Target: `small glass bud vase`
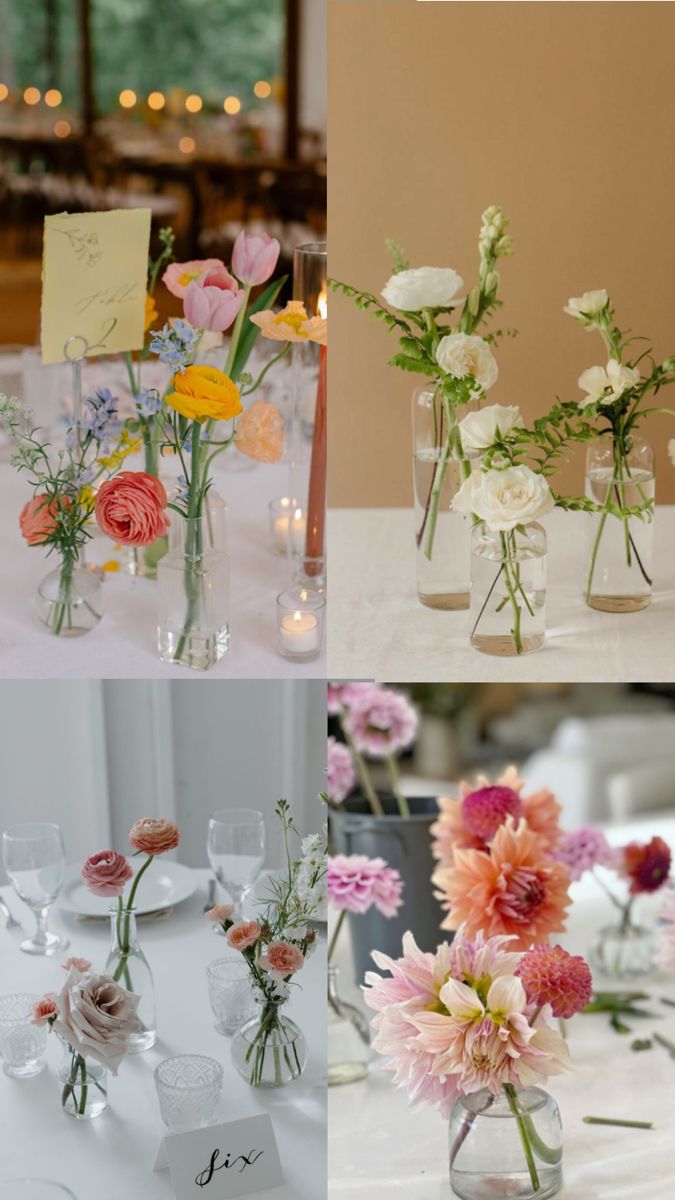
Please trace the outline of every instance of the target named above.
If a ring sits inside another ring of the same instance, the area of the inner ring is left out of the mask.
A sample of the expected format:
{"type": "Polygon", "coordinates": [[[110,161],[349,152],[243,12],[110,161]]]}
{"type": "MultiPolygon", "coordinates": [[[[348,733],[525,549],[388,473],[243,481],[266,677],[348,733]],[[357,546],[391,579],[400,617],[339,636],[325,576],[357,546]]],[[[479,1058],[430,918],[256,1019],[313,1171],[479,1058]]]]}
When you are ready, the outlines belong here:
{"type": "Polygon", "coordinates": [[[470,600],[470,561],[471,523],[465,516],[452,510],[452,502],[463,481],[471,472],[471,464],[463,453],[455,411],[433,382],[414,390],[412,399],[413,469],[418,596],[421,603],[429,607],[448,610],[468,609],[470,600]]]}
{"type": "Polygon", "coordinates": [[[78,637],[87,633],[97,625],[103,614],[103,591],[101,582],[94,573],[78,565],[76,560],[65,558],[57,568],[49,572],[38,587],[36,602],[37,612],[40,620],[53,635],[65,637],[78,637]]]}
{"type": "Polygon", "coordinates": [[[627,979],[642,976],[653,968],[656,949],[655,932],[642,926],[623,923],[604,927],[599,932],[597,941],[590,953],[592,965],[605,975],[617,979],[627,979]]]}
{"type": "Polygon", "coordinates": [[[540,1088],[506,1084],[497,1096],[485,1089],[459,1098],[452,1109],[449,1128],[450,1180],[454,1194],[464,1200],[493,1200],[497,1197],[507,1197],[511,1200],[542,1200],[558,1193],[562,1185],[562,1130],[559,1111],[553,1098],[540,1088]]]}
{"type": "Polygon", "coordinates": [[[63,1040],[63,1055],[57,1072],[62,1085],[61,1099],[63,1112],[67,1115],[79,1120],[91,1120],[101,1115],[108,1106],[107,1087],[107,1071],[102,1065],[92,1058],[82,1056],[73,1047],[63,1040]]]}
{"type": "Polygon", "coordinates": [[[284,1000],[259,1002],[259,1012],[239,1029],[232,1040],[231,1055],[233,1064],[242,1078],[253,1087],[274,1088],[283,1086],[300,1077],[306,1064],[307,1050],[305,1038],[298,1026],[283,1011],[284,1000]]]}
{"type": "Polygon", "coordinates": [[[328,1086],[334,1086],[357,1082],[367,1076],[370,1057],[370,1046],[369,1025],[366,1017],[356,1006],[341,999],[339,992],[339,967],[328,966],[328,1086]]]}
{"type": "Polygon", "coordinates": [[[619,439],[604,439],[589,445],[586,460],[586,496],[602,507],[589,518],[588,555],[584,587],[585,600],[589,606],[600,611],[620,613],[639,611],[651,603],[653,553],[655,484],[653,450],[646,442],[624,446],[619,439]]]}
{"type": "Polygon", "coordinates": [[[225,654],[229,646],[229,560],[226,549],[225,507],[221,500],[217,507],[205,502],[203,515],[196,518],[183,518],[173,515],[169,539],[169,551],[158,565],[159,598],[158,647],[160,660],[182,664],[196,670],[208,670],[225,654]]]}
{"type": "Polygon", "coordinates": [[[482,523],[475,526],[472,535],[470,640],[473,647],[481,652],[497,656],[514,656],[529,653],[543,647],[545,637],[546,565],[547,543],[545,529],[535,522],[506,532],[491,531],[482,523]]]}
{"type": "Polygon", "coordinates": [[[112,940],[111,947],[104,970],[128,991],[140,996],[140,1001],[136,1014],[143,1028],[129,1037],[129,1053],[140,1053],[151,1048],[156,1041],[156,1020],[153,977],[148,963],[138,941],[135,910],[118,907],[110,910],[112,940]]]}

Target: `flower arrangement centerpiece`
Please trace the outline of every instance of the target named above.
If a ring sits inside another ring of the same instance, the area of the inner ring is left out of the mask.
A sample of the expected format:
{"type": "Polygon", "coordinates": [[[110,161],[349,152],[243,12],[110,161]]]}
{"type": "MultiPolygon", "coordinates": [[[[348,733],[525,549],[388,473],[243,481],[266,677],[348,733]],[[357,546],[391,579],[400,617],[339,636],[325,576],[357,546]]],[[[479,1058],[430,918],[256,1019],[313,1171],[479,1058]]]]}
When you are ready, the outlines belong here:
{"type": "Polygon", "coordinates": [[[82,868],[81,876],[86,887],[95,895],[117,901],[110,909],[112,941],[106,967],[116,982],[122,980],[128,989],[138,996],[138,1028],[130,1037],[130,1051],[141,1052],[150,1048],[156,1040],[156,1021],[152,973],[138,940],[135,901],[140,882],[155,858],[176,848],[181,840],[176,824],[164,818],[141,818],[130,829],[129,840],[135,855],[145,855],[145,860],[135,874],[125,855],[112,850],[102,850],[88,857],[82,868]],[[129,882],[131,886],[125,898],[124,889],[129,882]]]}
{"type": "Polygon", "coordinates": [[[318,834],[302,838],[294,823],[288,803],[280,799],[275,810],[282,829],[286,864],[282,875],[269,879],[270,895],[262,904],[259,919],[232,921],[233,905],[219,905],[205,914],[207,918],[221,925],[231,949],[240,953],[247,965],[255,998],[259,1006],[259,1014],[244,1024],[232,1040],[232,1060],[240,1075],[253,1087],[280,1087],[300,1076],[306,1063],[306,1043],[301,1030],[283,1011],[295,982],[295,976],[302,968],[317,938],[311,924],[326,902],[326,840],[318,834]],[[293,835],[301,839],[301,855],[294,858],[290,842],[293,835]]]}
{"type": "Polygon", "coordinates": [[[95,489],[111,479],[120,469],[126,458],[139,445],[119,420],[117,400],[108,389],[102,388],[83,402],[81,419],[70,426],[67,432],[65,449],[54,453],[43,430],[32,424],[30,414],[16,399],[0,396],[0,410],[15,448],[11,458],[12,465],[25,474],[34,495],[24,506],[19,517],[19,528],[28,545],[41,547],[58,559],[58,566],[47,575],[38,588],[37,609],[39,617],[49,631],[58,636],[79,636],[91,630],[101,618],[103,609],[102,587],[98,576],[83,566],[84,549],[92,534],[95,489]]]}
{"type": "Polygon", "coordinates": [[[499,377],[493,348],[506,331],[477,332],[502,303],[498,298],[499,278],[497,262],[514,251],[506,219],[500,208],[492,205],[483,213],[479,239],[479,280],[462,298],[463,279],[453,268],[411,267],[398,247],[390,243],[395,271],[382,290],[385,307],[376,296],[332,279],[330,286],[354,300],[357,306],[383,321],[389,331],[399,336],[399,350],[389,361],[392,366],[424,377],[424,384],[413,393],[414,477],[416,537],[418,552],[418,592],[421,602],[436,608],[467,608],[469,604],[469,561],[468,528],[461,517],[450,514],[451,500],[462,481],[471,474],[471,461],[461,441],[458,425],[460,413],[478,407],[499,377]]]}
{"type": "Polygon", "coordinates": [[[131,1039],[140,1028],[141,1023],[137,1015],[139,997],[123,987],[111,975],[94,973],[91,962],[82,958],[70,958],[66,964],[67,978],[59,994],[49,993],[35,1004],[32,1019],[35,1024],[48,1025],[58,1036],[64,1046],[65,1056],[59,1072],[62,1083],[62,1108],[66,1114],[79,1119],[91,1119],[100,1115],[107,1107],[107,1071],[117,1074],[120,1064],[130,1048],[131,1039]]]}

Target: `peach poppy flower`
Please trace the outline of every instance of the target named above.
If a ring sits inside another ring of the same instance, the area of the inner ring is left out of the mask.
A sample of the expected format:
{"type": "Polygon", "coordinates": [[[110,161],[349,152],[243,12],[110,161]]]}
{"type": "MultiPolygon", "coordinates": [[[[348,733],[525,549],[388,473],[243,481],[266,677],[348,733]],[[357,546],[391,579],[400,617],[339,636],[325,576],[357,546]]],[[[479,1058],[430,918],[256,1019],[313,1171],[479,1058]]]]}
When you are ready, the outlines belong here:
{"type": "Polygon", "coordinates": [[[236,446],[242,453],[258,461],[270,463],[278,462],[282,457],[284,446],[284,420],[276,406],[264,401],[257,401],[238,419],[236,435],[236,446]]]}
{"type": "Polygon", "coordinates": [[[162,281],[170,292],[176,297],[183,298],[190,284],[202,280],[209,272],[225,270],[222,260],[213,258],[203,260],[192,260],[181,263],[173,262],[168,265],[162,276],[162,281]]]}
{"type": "Polygon", "coordinates": [[[311,341],[325,345],[327,338],[327,320],[320,316],[309,317],[302,302],[293,300],[289,302],[284,309],[277,313],[270,309],[251,315],[250,320],[259,327],[263,336],[272,340],[291,342],[304,342],[311,341]]]}
{"type": "Polygon", "coordinates": [[[565,866],[546,857],[539,837],[528,827],[523,817],[516,826],[512,817],[508,817],[505,823],[498,829],[488,850],[454,849],[454,866],[438,869],[431,878],[437,889],[436,895],[449,912],[441,927],[455,930],[464,922],[467,936],[472,937],[482,930],[486,936],[513,935],[515,939],[512,948],[524,950],[545,941],[549,934],[564,930],[566,911],[571,902],[568,892],[571,879],[565,866]]]}

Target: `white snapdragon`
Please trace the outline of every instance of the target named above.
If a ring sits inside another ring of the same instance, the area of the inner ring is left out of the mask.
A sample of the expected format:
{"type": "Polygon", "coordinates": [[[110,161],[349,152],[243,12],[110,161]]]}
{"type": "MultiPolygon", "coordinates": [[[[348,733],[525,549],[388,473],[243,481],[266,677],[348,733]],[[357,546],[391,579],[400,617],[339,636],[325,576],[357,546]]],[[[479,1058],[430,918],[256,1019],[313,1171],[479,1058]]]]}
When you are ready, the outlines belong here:
{"type": "Polygon", "coordinates": [[[466,515],[474,515],[484,522],[491,531],[510,531],[519,525],[524,525],[538,520],[553,509],[554,501],[546,479],[524,465],[498,470],[476,471],[465,480],[453,501],[453,509],[466,515]]]}
{"type": "Polygon", "coordinates": [[[460,378],[472,376],[479,388],[486,392],[498,379],[498,366],[487,342],[479,336],[462,333],[455,333],[443,337],[439,343],[436,352],[436,360],[441,368],[450,375],[460,378]]]}
{"type": "Polygon", "coordinates": [[[564,308],[565,313],[575,318],[589,330],[596,326],[599,316],[607,309],[609,302],[609,297],[606,289],[596,289],[586,292],[582,296],[570,298],[564,308]]]}
{"type": "Polygon", "coordinates": [[[498,435],[502,438],[522,422],[521,410],[516,406],[504,406],[496,404],[467,414],[459,423],[459,429],[463,449],[466,454],[487,449],[493,444],[498,435]]]}
{"type": "Polygon", "coordinates": [[[623,393],[639,384],[641,380],[639,369],[626,366],[611,358],[606,367],[594,366],[584,371],[578,380],[578,387],[587,394],[579,403],[580,407],[584,408],[592,404],[610,405],[619,400],[623,393]]]}
{"type": "Polygon", "coordinates": [[[381,294],[388,304],[399,311],[416,312],[426,308],[451,308],[463,302],[456,296],[463,286],[463,278],[452,268],[421,267],[401,271],[392,275],[383,288],[381,294]]]}

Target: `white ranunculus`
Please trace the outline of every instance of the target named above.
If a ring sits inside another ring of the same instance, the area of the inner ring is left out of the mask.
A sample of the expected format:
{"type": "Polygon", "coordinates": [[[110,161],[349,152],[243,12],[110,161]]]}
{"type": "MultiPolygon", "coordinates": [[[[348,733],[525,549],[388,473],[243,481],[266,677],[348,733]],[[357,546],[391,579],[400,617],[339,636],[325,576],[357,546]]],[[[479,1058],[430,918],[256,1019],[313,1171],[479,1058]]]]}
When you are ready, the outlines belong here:
{"type": "Polygon", "coordinates": [[[624,392],[640,383],[641,377],[638,369],[626,366],[611,358],[606,367],[598,366],[589,367],[578,379],[578,387],[587,394],[579,403],[581,409],[597,402],[603,405],[612,404],[619,399],[624,392]]]}
{"type": "Polygon", "coordinates": [[[495,383],[498,377],[498,366],[487,342],[479,336],[456,333],[442,337],[436,351],[436,359],[440,367],[450,375],[461,378],[471,375],[485,392],[495,383]]]}
{"type": "Polygon", "coordinates": [[[606,308],[609,302],[609,297],[606,289],[597,289],[586,292],[582,296],[570,298],[564,308],[564,312],[585,324],[588,328],[592,327],[600,313],[606,308]]]}
{"type": "Polygon", "coordinates": [[[382,290],[382,295],[388,304],[400,311],[417,312],[424,308],[451,308],[463,302],[457,295],[463,285],[463,279],[453,268],[420,267],[399,272],[392,275],[382,290]]]}
{"type": "Polygon", "coordinates": [[[544,476],[523,465],[508,467],[502,470],[475,471],[464,482],[455,497],[452,505],[453,509],[467,515],[476,515],[491,531],[510,531],[519,525],[524,525],[539,520],[554,508],[554,500],[544,476]]]}
{"type": "Polygon", "coordinates": [[[458,423],[462,445],[465,453],[487,449],[495,442],[498,433],[502,438],[523,421],[520,410],[517,406],[504,406],[495,404],[468,414],[458,423]]]}

